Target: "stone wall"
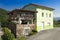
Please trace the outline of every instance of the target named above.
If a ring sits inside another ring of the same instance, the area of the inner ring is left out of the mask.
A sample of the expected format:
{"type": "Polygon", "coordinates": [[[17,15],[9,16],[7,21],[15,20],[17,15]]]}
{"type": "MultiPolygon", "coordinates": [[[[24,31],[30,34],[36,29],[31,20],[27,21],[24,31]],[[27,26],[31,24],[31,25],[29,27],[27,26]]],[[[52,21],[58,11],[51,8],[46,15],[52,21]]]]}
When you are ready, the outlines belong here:
{"type": "Polygon", "coordinates": [[[24,36],[24,29],[29,29],[29,33],[30,32],[34,29],[36,29],[35,24],[23,25],[21,25],[17,24],[17,30],[16,28],[17,35],[16,33],[17,37],[22,36],[24,36]]]}

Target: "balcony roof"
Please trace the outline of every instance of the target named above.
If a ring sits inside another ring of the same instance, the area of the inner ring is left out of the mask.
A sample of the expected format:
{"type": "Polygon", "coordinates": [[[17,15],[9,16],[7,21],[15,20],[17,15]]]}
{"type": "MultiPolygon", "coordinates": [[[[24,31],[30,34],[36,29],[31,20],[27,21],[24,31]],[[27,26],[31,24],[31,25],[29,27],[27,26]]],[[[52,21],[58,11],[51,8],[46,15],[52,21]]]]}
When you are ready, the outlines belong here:
{"type": "Polygon", "coordinates": [[[27,10],[20,9],[17,9],[13,10],[7,14],[18,12],[26,12],[37,13],[37,11],[33,11],[27,10]]]}

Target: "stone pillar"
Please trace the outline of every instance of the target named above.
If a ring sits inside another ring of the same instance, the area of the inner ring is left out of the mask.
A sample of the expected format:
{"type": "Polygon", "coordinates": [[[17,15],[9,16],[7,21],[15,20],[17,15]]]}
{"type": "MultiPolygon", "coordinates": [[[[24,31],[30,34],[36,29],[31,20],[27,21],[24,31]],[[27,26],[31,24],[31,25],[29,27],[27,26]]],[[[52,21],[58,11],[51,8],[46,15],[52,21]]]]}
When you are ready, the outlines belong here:
{"type": "Polygon", "coordinates": [[[20,17],[19,20],[19,24],[23,23],[22,22],[20,17]]]}
{"type": "Polygon", "coordinates": [[[32,25],[33,23],[33,18],[32,20],[32,25]]]}

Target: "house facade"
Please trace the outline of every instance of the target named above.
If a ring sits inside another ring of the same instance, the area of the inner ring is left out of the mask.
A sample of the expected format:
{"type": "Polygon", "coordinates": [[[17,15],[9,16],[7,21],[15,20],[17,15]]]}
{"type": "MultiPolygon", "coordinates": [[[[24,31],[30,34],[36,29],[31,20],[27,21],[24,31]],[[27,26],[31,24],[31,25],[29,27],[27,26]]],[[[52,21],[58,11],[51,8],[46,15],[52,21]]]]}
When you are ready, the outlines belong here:
{"type": "Polygon", "coordinates": [[[41,31],[42,30],[50,29],[53,28],[53,10],[55,9],[51,8],[45,6],[33,4],[27,4],[29,5],[25,5],[22,9],[26,10],[25,9],[27,10],[36,11],[38,12],[34,15],[36,15],[36,28],[37,32],[41,31]]]}
{"type": "Polygon", "coordinates": [[[25,5],[22,9],[16,9],[8,13],[9,17],[9,21],[16,23],[14,27],[12,26],[10,26],[11,31],[16,35],[14,36],[20,37],[18,36],[25,35],[29,35],[29,34],[32,30],[36,30],[37,32],[41,32],[39,31],[49,29],[53,28],[53,10],[55,9],[44,6],[33,4],[27,4],[29,5],[25,5]]]}

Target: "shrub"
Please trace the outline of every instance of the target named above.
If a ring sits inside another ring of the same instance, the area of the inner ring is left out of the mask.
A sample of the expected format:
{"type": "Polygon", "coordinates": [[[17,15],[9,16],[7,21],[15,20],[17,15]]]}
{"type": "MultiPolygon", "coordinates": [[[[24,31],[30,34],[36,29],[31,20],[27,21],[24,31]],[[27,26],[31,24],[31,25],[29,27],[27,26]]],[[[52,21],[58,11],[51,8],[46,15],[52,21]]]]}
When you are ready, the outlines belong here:
{"type": "Polygon", "coordinates": [[[0,39],[1,40],[2,40],[1,36],[0,39]]]}
{"type": "Polygon", "coordinates": [[[22,36],[23,37],[18,38],[18,40],[26,40],[26,37],[22,36]]]}
{"type": "Polygon", "coordinates": [[[29,35],[30,36],[36,34],[38,32],[36,30],[32,30],[29,35]]]}
{"type": "Polygon", "coordinates": [[[14,35],[10,32],[8,28],[4,27],[6,28],[3,28],[4,35],[2,36],[3,40],[14,40],[15,39],[14,35]]]}

